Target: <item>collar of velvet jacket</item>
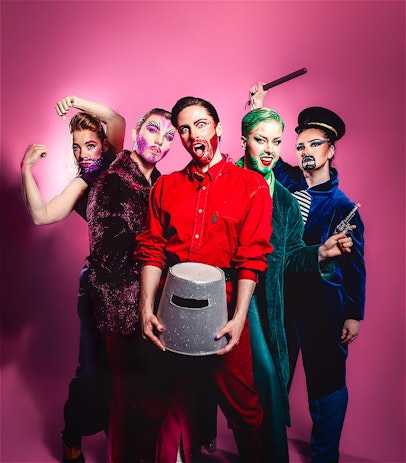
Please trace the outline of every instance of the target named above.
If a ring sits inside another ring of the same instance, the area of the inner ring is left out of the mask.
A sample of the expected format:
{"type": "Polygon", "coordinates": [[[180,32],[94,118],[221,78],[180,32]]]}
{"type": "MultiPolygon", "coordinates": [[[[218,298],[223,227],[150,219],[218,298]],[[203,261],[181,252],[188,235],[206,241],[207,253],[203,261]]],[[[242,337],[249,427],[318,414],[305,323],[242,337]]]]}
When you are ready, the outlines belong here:
{"type": "MultiPolygon", "coordinates": [[[[149,185],[149,183],[139,168],[137,162],[134,162],[130,156],[132,152],[128,150],[124,150],[118,154],[116,159],[110,166],[109,172],[116,172],[128,181],[135,180],[143,184],[149,185]]],[[[153,185],[160,176],[161,174],[155,166],[151,174],[151,185],[153,185]]]]}

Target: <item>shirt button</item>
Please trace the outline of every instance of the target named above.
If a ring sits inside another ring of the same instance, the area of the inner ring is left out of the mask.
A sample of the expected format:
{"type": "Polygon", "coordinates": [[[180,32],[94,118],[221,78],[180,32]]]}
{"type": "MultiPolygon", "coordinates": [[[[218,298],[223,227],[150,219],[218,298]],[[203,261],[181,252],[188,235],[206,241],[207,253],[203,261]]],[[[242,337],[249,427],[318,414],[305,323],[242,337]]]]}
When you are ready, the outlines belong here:
{"type": "Polygon", "coordinates": [[[206,186],[204,186],[203,185],[202,190],[206,190],[206,186]]]}
{"type": "Polygon", "coordinates": [[[202,209],[198,209],[198,213],[202,213],[202,209]]]}
{"type": "Polygon", "coordinates": [[[198,239],[199,238],[199,234],[195,234],[195,238],[198,239]]]}

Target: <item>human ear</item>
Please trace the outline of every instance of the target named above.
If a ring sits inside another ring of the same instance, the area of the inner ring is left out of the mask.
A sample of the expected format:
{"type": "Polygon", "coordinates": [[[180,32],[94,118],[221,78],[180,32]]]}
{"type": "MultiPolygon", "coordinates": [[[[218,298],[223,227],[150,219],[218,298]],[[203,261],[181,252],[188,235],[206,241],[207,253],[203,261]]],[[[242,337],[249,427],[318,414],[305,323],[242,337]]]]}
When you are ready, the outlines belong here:
{"type": "Polygon", "coordinates": [[[216,126],[216,133],[219,138],[222,134],[222,126],[220,122],[218,122],[216,126]]]}
{"type": "Polygon", "coordinates": [[[241,146],[245,151],[247,143],[247,142],[245,137],[243,136],[241,136],[241,146]]]}

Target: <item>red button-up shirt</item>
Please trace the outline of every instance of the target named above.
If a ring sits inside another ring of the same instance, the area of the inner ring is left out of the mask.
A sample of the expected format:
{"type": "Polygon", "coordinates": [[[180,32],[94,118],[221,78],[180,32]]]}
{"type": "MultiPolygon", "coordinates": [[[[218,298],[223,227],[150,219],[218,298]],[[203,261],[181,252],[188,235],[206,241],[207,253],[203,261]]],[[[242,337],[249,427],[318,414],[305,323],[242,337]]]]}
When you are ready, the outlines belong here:
{"type": "Polygon", "coordinates": [[[135,257],[146,264],[162,268],[181,262],[197,262],[225,268],[233,268],[239,270],[239,278],[246,278],[256,280],[256,273],[266,269],[266,255],[272,252],[270,241],[271,231],[272,201],[269,194],[269,188],[262,176],[252,171],[237,167],[232,160],[223,157],[222,161],[214,165],[204,175],[193,162],[181,171],[161,176],[151,191],[147,226],[145,231],[137,236],[135,257]]]}

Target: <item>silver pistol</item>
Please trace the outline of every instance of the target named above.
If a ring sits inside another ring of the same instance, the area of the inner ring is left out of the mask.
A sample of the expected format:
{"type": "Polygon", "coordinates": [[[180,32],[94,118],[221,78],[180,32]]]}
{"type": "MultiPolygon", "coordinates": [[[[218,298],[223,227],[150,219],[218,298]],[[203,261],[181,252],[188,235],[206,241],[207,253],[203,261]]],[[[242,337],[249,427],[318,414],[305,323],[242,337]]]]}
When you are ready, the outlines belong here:
{"type": "Polygon", "coordinates": [[[344,231],[349,232],[351,231],[350,224],[350,222],[361,205],[357,203],[347,216],[337,225],[335,229],[333,234],[338,234],[344,231]]]}

